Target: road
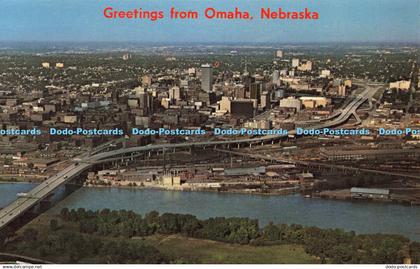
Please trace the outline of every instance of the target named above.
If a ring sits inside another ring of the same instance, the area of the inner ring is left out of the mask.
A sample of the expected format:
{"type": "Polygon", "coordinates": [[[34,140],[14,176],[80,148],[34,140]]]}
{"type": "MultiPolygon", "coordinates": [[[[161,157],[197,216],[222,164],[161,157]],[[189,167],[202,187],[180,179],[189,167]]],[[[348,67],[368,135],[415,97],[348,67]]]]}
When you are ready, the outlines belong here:
{"type": "Polygon", "coordinates": [[[37,204],[43,199],[48,196],[52,193],[59,187],[72,178],[73,178],[91,166],[91,164],[85,164],[81,163],[77,165],[76,163],[67,167],[55,175],[51,177],[28,192],[26,197],[20,197],[0,211],[0,229],[2,228],[12,221],[20,215],[37,204]]]}
{"type": "MultiPolygon", "coordinates": [[[[184,148],[195,147],[204,147],[208,146],[253,143],[269,142],[275,139],[279,139],[281,137],[291,135],[295,135],[296,131],[292,130],[286,135],[274,135],[250,138],[222,141],[214,141],[198,142],[174,144],[170,144],[150,145],[137,147],[125,148],[113,151],[99,153],[91,157],[90,161],[100,161],[109,158],[125,154],[162,149],[184,148]]],[[[373,96],[380,86],[372,87],[366,84],[366,89],[352,100],[346,107],[341,109],[341,114],[329,121],[317,123],[310,128],[318,129],[334,127],[344,123],[350,118],[363,103],[373,96]]]]}
{"type": "MultiPolygon", "coordinates": [[[[95,149],[89,154],[83,154],[79,156],[79,161],[70,165],[63,170],[48,179],[27,193],[26,197],[20,197],[0,211],[0,229],[4,227],[14,220],[22,214],[33,207],[43,199],[53,193],[56,189],[77,176],[84,171],[88,169],[96,163],[105,161],[125,155],[135,153],[155,150],[181,148],[198,147],[207,147],[221,145],[227,145],[246,144],[270,142],[286,135],[276,135],[221,141],[212,141],[172,144],[149,145],[137,147],[125,148],[110,151],[100,152],[102,150],[112,145],[112,141],[95,149]]],[[[365,90],[361,93],[355,96],[353,100],[340,110],[340,114],[329,121],[321,122],[310,128],[319,129],[337,126],[346,122],[366,100],[372,97],[380,86],[364,83],[365,90]]],[[[296,131],[290,131],[288,135],[293,135],[296,131]]]]}

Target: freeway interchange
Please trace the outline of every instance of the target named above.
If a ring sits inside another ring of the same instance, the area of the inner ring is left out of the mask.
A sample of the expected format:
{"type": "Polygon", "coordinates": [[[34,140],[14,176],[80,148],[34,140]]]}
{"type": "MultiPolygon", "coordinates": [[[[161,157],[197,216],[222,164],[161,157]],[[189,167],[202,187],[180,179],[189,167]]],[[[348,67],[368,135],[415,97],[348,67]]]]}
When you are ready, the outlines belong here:
{"type": "MultiPolygon", "coordinates": [[[[0,229],[2,229],[21,215],[35,206],[41,201],[53,193],[58,188],[79,175],[96,164],[124,158],[124,155],[150,151],[180,148],[201,147],[207,147],[225,145],[234,145],[258,143],[271,142],[278,140],[287,135],[272,135],[267,136],[221,141],[211,141],[171,144],[166,144],[150,145],[137,147],[123,148],[109,151],[101,152],[105,149],[112,147],[114,143],[124,140],[124,137],[107,143],[95,149],[91,152],[80,155],[75,161],[64,169],[35,187],[24,195],[19,197],[0,211],[0,229]]],[[[364,90],[360,93],[354,96],[352,100],[326,120],[321,121],[310,126],[312,129],[319,129],[338,126],[344,123],[353,115],[357,118],[356,110],[365,102],[371,98],[382,85],[363,83],[364,90]]],[[[289,136],[297,133],[293,130],[288,133],[289,136]]]]}

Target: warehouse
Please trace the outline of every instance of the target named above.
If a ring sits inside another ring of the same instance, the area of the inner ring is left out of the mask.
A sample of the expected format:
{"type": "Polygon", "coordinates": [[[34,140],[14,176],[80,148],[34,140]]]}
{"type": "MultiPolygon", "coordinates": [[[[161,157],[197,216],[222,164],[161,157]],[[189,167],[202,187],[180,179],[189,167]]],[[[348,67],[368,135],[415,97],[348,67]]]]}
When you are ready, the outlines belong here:
{"type": "Polygon", "coordinates": [[[364,188],[352,187],[350,191],[352,200],[353,199],[389,199],[390,195],[388,189],[368,188],[364,188]]]}

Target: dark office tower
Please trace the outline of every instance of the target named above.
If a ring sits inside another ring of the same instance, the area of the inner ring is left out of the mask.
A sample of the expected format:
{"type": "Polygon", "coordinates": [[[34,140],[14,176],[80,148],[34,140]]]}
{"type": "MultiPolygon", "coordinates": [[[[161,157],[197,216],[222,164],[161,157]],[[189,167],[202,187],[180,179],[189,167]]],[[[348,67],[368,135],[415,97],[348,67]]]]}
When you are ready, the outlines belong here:
{"type": "Polygon", "coordinates": [[[254,102],[255,101],[244,99],[246,100],[232,100],[230,105],[231,109],[231,114],[233,117],[242,118],[250,118],[254,116],[255,107],[254,102]]]}
{"type": "Polygon", "coordinates": [[[153,98],[150,93],[146,92],[142,93],[140,93],[138,98],[139,102],[139,108],[143,110],[143,115],[149,115],[153,113],[153,98]]]}
{"type": "Polygon", "coordinates": [[[254,99],[258,100],[259,103],[260,101],[261,92],[265,89],[263,88],[264,84],[261,82],[255,82],[250,85],[250,99],[254,99]]]}
{"type": "Polygon", "coordinates": [[[212,92],[213,80],[213,71],[212,66],[208,64],[205,64],[201,66],[201,89],[206,92],[212,92]]]}
{"type": "Polygon", "coordinates": [[[250,76],[243,76],[242,79],[242,81],[246,88],[249,89],[249,86],[253,83],[255,82],[255,78],[250,76]]]}

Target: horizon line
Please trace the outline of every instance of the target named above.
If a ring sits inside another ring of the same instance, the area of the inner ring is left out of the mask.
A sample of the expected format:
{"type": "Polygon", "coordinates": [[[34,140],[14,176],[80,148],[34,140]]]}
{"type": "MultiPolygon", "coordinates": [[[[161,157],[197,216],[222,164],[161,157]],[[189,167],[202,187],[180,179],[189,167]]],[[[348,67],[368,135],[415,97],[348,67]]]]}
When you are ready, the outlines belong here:
{"type": "Polygon", "coordinates": [[[33,42],[38,43],[71,43],[75,44],[82,43],[114,43],[119,44],[124,43],[147,44],[221,44],[219,45],[228,44],[226,45],[235,44],[256,44],[260,45],[265,44],[281,44],[285,45],[306,44],[324,44],[328,43],[337,44],[403,44],[415,44],[420,45],[420,40],[394,41],[390,40],[374,41],[375,40],[369,41],[334,41],[330,40],[322,41],[292,41],[288,42],[280,41],[218,41],[151,41],[129,40],[76,40],[78,41],[70,40],[31,40],[0,40],[0,43],[29,43],[33,42]]]}

